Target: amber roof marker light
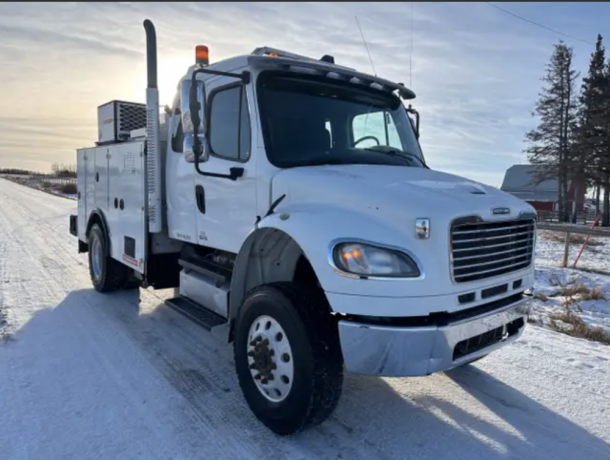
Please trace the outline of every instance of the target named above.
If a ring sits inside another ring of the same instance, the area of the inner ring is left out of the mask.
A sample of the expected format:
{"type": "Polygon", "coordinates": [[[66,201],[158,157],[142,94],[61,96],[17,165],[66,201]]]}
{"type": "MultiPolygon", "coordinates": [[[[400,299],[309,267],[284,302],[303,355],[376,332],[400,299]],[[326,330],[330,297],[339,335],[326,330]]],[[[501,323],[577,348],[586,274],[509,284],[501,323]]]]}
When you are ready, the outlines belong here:
{"type": "Polygon", "coordinates": [[[207,46],[203,45],[198,45],[195,50],[196,64],[200,66],[208,66],[209,64],[209,50],[207,46]]]}

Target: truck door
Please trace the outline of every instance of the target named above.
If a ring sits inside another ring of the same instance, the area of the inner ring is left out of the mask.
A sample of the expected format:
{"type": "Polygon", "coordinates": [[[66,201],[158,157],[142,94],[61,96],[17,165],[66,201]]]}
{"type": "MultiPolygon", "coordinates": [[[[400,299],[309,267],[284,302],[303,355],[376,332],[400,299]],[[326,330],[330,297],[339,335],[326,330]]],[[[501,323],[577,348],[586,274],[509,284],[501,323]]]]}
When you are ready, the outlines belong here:
{"type": "Polygon", "coordinates": [[[174,101],[174,115],[170,118],[172,125],[168,127],[169,131],[168,139],[169,139],[166,158],[166,189],[167,211],[168,231],[171,238],[197,244],[197,211],[194,196],[194,176],[197,174],[193,164],[186,161],[183,151],[183,145],[184,135],[178,109],[178,102],[174,101]]]}
{"type": "Polygon", "coordinates": [[[201,171],[227,175],[232,167],[244,168],[243,176],[234,180],[223,178],[204,176],[195,172],[194,202],[197,208],[197,234],[198,244],[237,253],[255,223],[257,210],[256,201],[256,171],[253,150],[251,120],[255,119],[252,109],[254,100],[251,88],[232,79],[221,78],[209,81],[206,85],[206,91],[209,119],[208,134],[210,145],[208,162],[200,163],[201,171]]]}

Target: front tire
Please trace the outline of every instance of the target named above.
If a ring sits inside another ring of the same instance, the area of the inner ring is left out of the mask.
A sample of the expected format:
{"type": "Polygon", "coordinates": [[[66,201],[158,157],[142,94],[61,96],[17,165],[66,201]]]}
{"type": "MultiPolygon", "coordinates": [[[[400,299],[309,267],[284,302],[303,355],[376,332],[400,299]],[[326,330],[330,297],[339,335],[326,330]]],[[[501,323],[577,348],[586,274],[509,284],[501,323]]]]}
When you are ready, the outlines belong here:
{"type": "Polygon", "coordinates": [[[301,286],[288,282],[281,282],[258,287],[247,297],[241,310],[236,324],[234,346],[235,365],[241,389],[252,412],[267,428],[280,435],[288,435],[296,433],[302,429],[320,424],[334,412],[340,398],[343,380],[343,364],[336,323],[328,311],[323,293],[314,288],[301,286]]]}
{"type": "Polygon", "coordinates": [[[91,229],[88,238],[89,252],[88,250],[90,278],[94,288],[99,292],[109,292],[117,290],[127,286],[130,281],[130,269],[112,258],[110,254],[106,236],[98,224],[94,224],[91,229]]]}

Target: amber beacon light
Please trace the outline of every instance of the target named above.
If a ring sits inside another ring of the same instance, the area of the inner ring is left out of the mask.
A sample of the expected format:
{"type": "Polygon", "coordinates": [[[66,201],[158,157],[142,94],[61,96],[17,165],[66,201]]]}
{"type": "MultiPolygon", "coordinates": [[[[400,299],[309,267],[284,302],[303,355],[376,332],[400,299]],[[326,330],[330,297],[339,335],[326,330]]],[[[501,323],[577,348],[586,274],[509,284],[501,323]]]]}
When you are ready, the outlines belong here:
{"type": "Polygon", "coordinates": [[[200,65],[205,66],[209,65],[209,51],[207,46],[201,45],[197,45],[196,48],[195,52],[196,56],[196,64],[200,65]]]}

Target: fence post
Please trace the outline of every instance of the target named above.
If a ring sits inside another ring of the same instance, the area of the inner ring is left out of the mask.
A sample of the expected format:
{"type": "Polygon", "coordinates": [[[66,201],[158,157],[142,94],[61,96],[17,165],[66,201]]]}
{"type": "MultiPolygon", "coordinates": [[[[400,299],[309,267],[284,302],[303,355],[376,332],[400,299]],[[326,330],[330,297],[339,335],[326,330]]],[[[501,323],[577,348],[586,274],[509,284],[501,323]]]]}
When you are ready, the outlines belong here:
{"type": "Polygon", "coordinates": [[[562,265],[563,268],[567,267],[568,263],[569,254],[570,236],[570,231],[566,232],[565,244],[564,255],[562,265]]]}

